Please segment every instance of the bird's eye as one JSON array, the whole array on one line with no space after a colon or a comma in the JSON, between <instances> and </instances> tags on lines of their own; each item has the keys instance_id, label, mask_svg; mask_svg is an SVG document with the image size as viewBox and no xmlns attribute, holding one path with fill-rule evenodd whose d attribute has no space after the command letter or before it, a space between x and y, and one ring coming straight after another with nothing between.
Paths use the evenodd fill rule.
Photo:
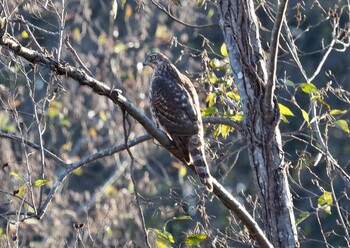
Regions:
<instances>
[{"instance_id":1,"label":"bird's eye","mask_svg":"<svg viewBox=\"0 0 350 248\"><path fill-rule=\"evenodd\" d=\"M153 54L151 57L151 60L155 60L156 58L155 54L154 56Z\"/></svg>"}]
</instances>

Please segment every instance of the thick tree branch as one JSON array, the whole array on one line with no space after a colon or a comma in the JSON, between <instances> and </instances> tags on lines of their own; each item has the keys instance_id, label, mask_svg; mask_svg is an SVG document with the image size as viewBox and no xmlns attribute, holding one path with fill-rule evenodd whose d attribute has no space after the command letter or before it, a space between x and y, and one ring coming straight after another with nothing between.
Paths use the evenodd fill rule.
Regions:
<instances>
[{"instance_id":1,"label":"thick tree branch","mask_svg":"<svg viewBox=\"0 0 350 248\"><path fill-rule=\"evenodd\" d=\"M73 79L81 85L90 87L96 93L107 97L123 109L143 126L151 136L157 140L160 144L171 152L176 157L183 161L176 149L171 144L171 142L165 134L157 128L155 124L122 95L120 90L112 88L88 75L83 69L77 68L61 61L58 61L48 54L44 54L22 46L15 38L6 33L6 29L4 23L0 23L0 45L7 48L16 55L21 57L33 64L40 64L46 67L60 75ZM258 243L260 247L272 247L264 234L252 217L237 200L214 179L214 193L221 202L238 216ZM40 207L36 217L40 219L45 213L57 190L62 183L71 172L80 166L84 165L99 158L104 156L109 151L107 151L97 153L71 164L58 178L51 189L45 201ZM118 146L118 149L126 149L125 144ZM128 147L133 146L129 142ZM139 141L134 141L135 143Z\"/></svg>"}]
</instances>

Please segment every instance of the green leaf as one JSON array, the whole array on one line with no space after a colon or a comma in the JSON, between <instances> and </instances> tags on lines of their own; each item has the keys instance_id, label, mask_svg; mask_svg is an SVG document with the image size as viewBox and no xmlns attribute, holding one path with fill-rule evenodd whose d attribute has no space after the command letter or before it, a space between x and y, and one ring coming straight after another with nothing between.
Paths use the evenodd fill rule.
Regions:
<instances>
[{"instance_id":1,"label":"green leaf","mask_svg":"<svg viewBox=\"0 0 350 248\"><path fill-rule=\"evenodd\" d=\"M167 232L166 230L162 230L154 228L149 228L149 230L153 231L157 236L157 240L161 241L159 242L161 243L168 244L175 243L175 241L171 233ZM168 246L163 246L166 247L170 247Z\"/></svg>"},{"instance_id":2,"label":"green leaf","mask_svg":"<svg viewBox=\"0 0 350 248\"><path fill-rule=\"evenodd\" d=\"M220 48L220 51L222 55L226 58L228 58L228 53L227 48L225 43L223 43Z\"/></svg>"},{"instance_id":3,"label":"green leaf","mask_svg":"<svg viewBox=\"0 0 350 248\"><path fill-rule=\"evenodd\" d=\"M35 187L39 187L46 184L51 180L48 179L39 179L35 181L33 185Z\"/></svg>"},{"instance_id":4,"label":"green leaf","mask_svg":"<svg viewBox=\"0 0 350 248\"><path fill-rule=\"evenodd\" d=\"M304 110L302 109L300 109L302 113L302 115L305 121L309 124L310 124L309 117L308 113Z\"/></svg>"},{"instance_id":5,"label":"green leaf","mask_svg":"<svg viewBox=\"0 0 350 248\"><path fill-rule=\"evenodd\" d=\"M209 107L207 108L202 110L201 112L202 116L211 116L217 112L217 108L215 107Z\"/></svg>"},{"instance_id":6,"label":"green leaf","mask_svg":"<svg viewBox=\"0 0 350 248\"><path fill-rule=\"evenodd\" d=\"M19 179L24 183L26 183L26 181L24 177L18 173L14 172L10 172L9 174L13 176L18 178Z\"/></svg>"},{"instance_id":7,"label":"green leaf","mask_svg":"<svg viewBox=\"0 0 350 248\"><path fill-rule=\"evenodd\" d=\"M296 220L296 224L299 225L299 224L310 216L310 213L308 212L303 212L299 214L299 218Z\"/></svg>"},{"instance_id":8,"label":"green leaf","mask_svg":"<svg viewBox=\"0 0 350 248\"><path fill-rule=\"evenodd\" d=\"M350 132L348 124L346 120L345 120L342 119L338 120L335 122L336 126L337 127L347 133L349 133Z\"/></svg>"},{"instance_id":9,"label":"green leaf","mask_svg":"<svg viewBox=\"0 0 350 248\"><path fill-rule=\"evenodd\" d=\"M295 85L291 80L285 79L287 80L283 80L283 82L285 85L295 87Z\"/></svg>"},{"instance_id":10,"label":"green leaf","mask_svg":"<svg viewBox=\"0 0 350 248\"><path fill-rule=\"evenodd\" d=\"M185 241L185 245L192 246L197 246L199 245L209 237L206 234L202 233L200 234L199 234L192 236L186 238Z\"/></svg>"},{"instance_id":11,"label":"green leaf","mask_svg":"<svg viewBox=\"0 0 350 248\"><path fill-rule=\"evenodd\" d=\"M318 199L317 204L318 202L318 207L324 210L327 214L331 214L331 206L333 205L333 201L332 194L329 192L324 192Z\"/></svg>"},{"instance_id":12,"label":"green leaf","mask_svg":"<svg viewBox=\"0 0 350 248\"><path fill-rule=\"evenodd\" d=\"M347 113L348 111L349 110L344 110L334 109L330 111L330 114L334 116L335 115L342 115Z\"/></svg>"},{"instance_id":13,"label":"green leaf","mask_svg":"<svg viewBox=\"0 0 350 248\"><path fill-rule=\"evenodd\" d=\"M294 116L293 112L287 107L279 103L278 103L281 115L288 116Z\"/></svg>"},{"instance_id":14,"label":"green leaf","mask_svg":"<svg viewBox=\"0 0 350 248\"><path fill-rule=\"evenodd\" d=\"M300 84L300 86L303 92L308 93L306 94L315 93L317 92L317 89L315 85L311 83L304 83Z\"/></svg>"},{"instance_id":15,"label":"green leaf","mask_svg":"<svg viewBox=\"0 0 350 248\"><path fill-rule=\"evenodd\" d=\"M186 215L182 215L184 216L173 217L173 220L192 220L191 216Z\"/></svg>"}]
</instances>

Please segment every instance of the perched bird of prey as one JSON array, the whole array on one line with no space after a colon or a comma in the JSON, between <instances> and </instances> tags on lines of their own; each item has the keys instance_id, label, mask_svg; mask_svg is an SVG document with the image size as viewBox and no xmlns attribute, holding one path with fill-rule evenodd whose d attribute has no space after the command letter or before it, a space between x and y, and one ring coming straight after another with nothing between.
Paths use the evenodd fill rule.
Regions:
<instances>
[{"instance_id":1,"label":"perched bird of prey","mask_svg":"<svg viewBox=\"0 0 350 248\"><path fill-rule=\"evenodd\" d=\"M157 122L160 128L162 128L172 140L186 163L194 165L202 183L206 186L207 190L212 191L213 187L212 179L208 165L206 161L204 149L203 128L198 97L197 93L189 78L180 72L170 60L164 55L160 53L154 52L146 56L143 64L150 66L153 70L150 85L150 96L151 110L154 118Z\"/></svg>"}]
</instances>

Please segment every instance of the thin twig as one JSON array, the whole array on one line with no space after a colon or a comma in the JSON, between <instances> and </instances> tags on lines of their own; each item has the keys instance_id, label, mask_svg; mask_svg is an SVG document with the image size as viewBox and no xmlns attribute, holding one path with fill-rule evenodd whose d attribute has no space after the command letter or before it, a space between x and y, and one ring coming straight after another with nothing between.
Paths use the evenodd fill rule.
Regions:
<instances>
[{"instance_id":1,"label":"thin twig","mask_svg":"<svg viewBox=\"0 0 350 248\"><path fill-rule=\"evenodd\" d=\"M140 199L138 191L137 184L135 177L134 159L133 154L132 154L128 145L128 138L130 134L130 129L131 127L129 118L128 120L128 115L125 111L121 111L123 112L123 126L125 142L125 146L129 156L131 160L130 169L131 179L133 184L136 202L142 225L142 227L144 234L145 241L148 248L151 248L148 237L147 230L144 217L143 211L141 206ZM128 129L126 126L126 122L128 122Z\"/></svg>"},{"instance_id":2,"label":"thin twig","mask_svg":"<svg viewBox=\"0 0 350 248\"><path fill-rule=\"evenodd\" d=\"M186 23L180 20L175 17L170 13L168 12L164 6L163 6L158 2L154 0L151 0L151 1L156 7L162 11L172 19L177 22L187 27L192 28L196 28L200 29L207 28L219 28L219 24L214 24L198 25L194 25Z\"/></svg>"}]
</instances>

